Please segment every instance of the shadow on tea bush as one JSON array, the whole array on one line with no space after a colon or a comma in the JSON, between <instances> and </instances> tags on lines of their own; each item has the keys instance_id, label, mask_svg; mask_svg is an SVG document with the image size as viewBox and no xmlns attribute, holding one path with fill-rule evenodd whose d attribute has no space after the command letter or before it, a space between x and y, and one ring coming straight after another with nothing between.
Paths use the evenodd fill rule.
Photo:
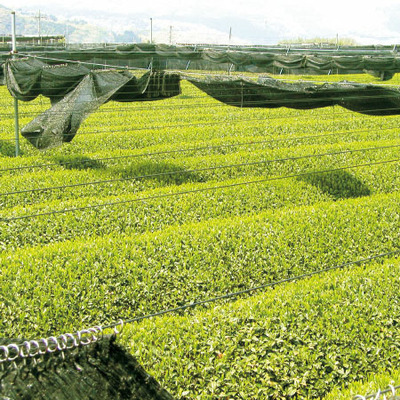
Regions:
<instances>
[{"instance_id":1,"label":"shadow on tea bush","mask_svg":"<svg viewBox=\"0 0 400 400\"><path fill-rule=\"evenodd\" d=\"M329 194L336 200L361 197L370 195L371 193L370 189L363 182L347 171L333 171L327 173L313 174L307 175L300 178L301 180L313 185L325 193Z\"/></svg>"},{"instance_id":2,"label":"shadow on tea bush","mask_svg":"<svg viewBox=\"0 0 400 400\"><path fill-rule=\"evenodd\" d=\"M147 161L134 164L132 164L116 171L124 178L129 178L140 177L140 179L155 180L164 184L173 184L178 185L190 182L200 182L204 181L204 178L194 172L188 171L183 168L172 163L166 162Z\"/></svg>"},{"instance_id":3,"label":"shadow on tea bush","mask_svg":"<svg viewBox=\"0 0 400 400\"><path fill-rule=\"evenodd\" d=\"M0 155L8 157L14 157L15 155L15 145L14 143L3 140L0 140ZM23 153L20 149L20 155L24 154Z\"/></svg>"},{"instance_id":4,"label":"shadow on tea bush","mask_svg":"<svg viewBox=\"0 0 400 400\"><path fill-rule=\"evenodd\" d=\"M73 156L59 156L55 157L54 161L67 169L76 169L80 170L87 169L99 169L107 167L104 163L95 159L92 159L86 156L75 155Z\"/></svg>"}]
</instances>

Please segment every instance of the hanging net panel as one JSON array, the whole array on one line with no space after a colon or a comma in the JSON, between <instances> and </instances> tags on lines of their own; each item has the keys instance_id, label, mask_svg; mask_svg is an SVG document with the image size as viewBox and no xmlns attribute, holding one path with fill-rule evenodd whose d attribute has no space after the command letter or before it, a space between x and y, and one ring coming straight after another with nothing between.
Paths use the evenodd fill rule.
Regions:
<instances>
[{"instance_id":1,"label":"hanging net panel","mask_svg":"<svg viewBox=\"0 0 400 400\"><path fill-rule=\"evenodd\" d=\"M286 107L296 109L311 109L339 105L350 110L369 115L396 115L400 113L400 90L388 88L377 85L371 85L348 82L318 84L299 82L287 82L267 77L260 77L257 82L248 79L225 76L226 77L210 77L202 78L184 77L210 96L228 105L239 107L252 107L271 108Z\"/></svg>"},{"instance_id":2,"label":"hanging net panel","mask_svg":"<svg viewBox=\"0 0 400 400\"><path fill-rule=\"evenodd\" d=\"M5 70L7 87L12 95L19 100L28 101L35 99L39 94L50 98L52 107L27 124L22 130L21 134L36 147L42 149L58 146L73 139L83 121L103 104L111 100L122 102L145 101L164 99L180 94L180 75L163 71L149 71L139 78L127 71L105 70L89 70L85 67L80 65L73 65L49 66L39 61L28 59L7 62Z\"/></svg>"},{"instance_id":3,"label":"hanging net panel","mask_svg":"<svg viewBox=\"0 0 400 400\"><path fill-rule=\"evenodd\" d=\"M68 48L61 49L52 47L47 48L35 46L18 48L20 53L44 58L58 64L62 60L68 60L86 62L100 65L105 64L142 68L147 68L150 64L159 69L193 69L224 70L233 66L236 71L247 71L277 73L287 72L293 74L328 74L333 72L342 74L367 72L384 80L391 79L395 72L400 72L400 58L397 54L397 49L392 47L372 46L340 48L336 47L322 48L315 46L223 46L201 45L175 45L138 43L126 45L106 45L86 48L81 45L68 45ZM10 58L9 50L2 53L0 49L0 62L3 63Z\"/></svg>"},{"instance_id":4,"label":"hanging net panel","mask_svg":"<svg viewBox=\"0 0 400 400\"><path fill-rule=\"evenodd\" d=\"M148 374L132 355L116 343L114 335L106 335L95 342L87 345L81 345L69 350L63 351L48 348L43 355L29 356L33 349L33 342L40 346L38 342L30 341L31 348L20 346L24 349L22 355L14 355L15 351L23 341L17 341L10 345L10 340L0 340L2 351L1 355L4 359L4 349L9 352L8 357L16 361L3 361L0 370L0 399L43 400L76 400L80 399L91 400L173 400L172 396L158 384L156 380Z\"/></svg>"},{"instance_id":5,"label":"hanging net panel","mask_svg":"<svg viewBox=\"0 0 400 400\"><path fill-rule=\"evenodd\" d=\"M400 115L400 91L396 88L377 85L347 82L318 84L302 82L288 82L267 77L260 77L257 82L250 79L227 76L216 76L196 77L192 75L158 70L145 72L139 79L128 70L90 70L85 66L73 64L50 66L40 61L30 58L8 61L5 65L5 77L8 90L17 100L30 101L41 95L51 98L52 107L37 117L22 129L22 135L40 150L60 145L73 139L83 121L105 103L112 100L121 102L154 101L176 96L181 93L180 80L185 79L210 96L230 106L268 108L286 107L297 109L311 109L339 105L349 110L369 115Z\"/></svg>"}]
</instances>

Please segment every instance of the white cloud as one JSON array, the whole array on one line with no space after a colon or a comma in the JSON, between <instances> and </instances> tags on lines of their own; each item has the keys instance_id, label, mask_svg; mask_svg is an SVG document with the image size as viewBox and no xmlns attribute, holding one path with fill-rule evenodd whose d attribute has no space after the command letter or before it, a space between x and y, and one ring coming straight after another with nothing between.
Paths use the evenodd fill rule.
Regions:
<instances>
[{"instance_id":1,"label":"white cloud","mask_svg":"<svg viewBox=\"0 0 400 400\"><path fill-rule=\"evenodd\" d=\"M79 15L82 10L96 10L108 13L119 13L124 16L138 14L147 15L157 21L178 19L182 21L186 16L193 24L197 19L204 19L218 17L222 19L239 18L248 20L254 26L255 30L265 29L273 27L281 37L275 40L290 37L307 37L320 36L325 37L334 35L356 37L360 40L374 40L378 42L400 42L400 26L393 31L387 27L391 7L400 7L399 0L346 0L337 0L333 1L321 0L281 0L273 2L267 2L263 0L204 0L200 1L186 0L159 0L135 2L131 0L120 0L116 2L101 0L88 0L84 1L74 0L68 0L68 7ZM17 8L30 7L45 8L46 12L51 13L52 6L65 6L65 0L0 0L3 5ZM238 27L233 26L233 30L238 32ZM185 28L182 22L181 29Z\"/></svg>"}]
</instances>

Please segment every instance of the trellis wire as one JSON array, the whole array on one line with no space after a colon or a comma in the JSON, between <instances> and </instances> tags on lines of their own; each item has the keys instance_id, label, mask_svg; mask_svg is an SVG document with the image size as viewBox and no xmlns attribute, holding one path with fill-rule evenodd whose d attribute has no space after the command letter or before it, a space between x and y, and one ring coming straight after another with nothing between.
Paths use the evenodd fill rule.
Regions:
<instances>
[{"instance_id":1,"label":"trellis wire","mask_svg":"<svg viewBox=\"0 0 400 400\"><path fill-rule=\"evenodd\" d=\"M400 249L396 249L391 251L353 261L307 273L298 276L287 278L277 281L231 293L209 299L204 300L187 304L177 307L160 311L154 313L125 320L123 324L129 324L137 322L170 313L174 313L198 306L207 304L226 299L234 298L235 297L264 289L269 287L273 287L281 284L312 277L326 272L344 268L350 266L370 262L377 259L394 255L400 253ZM117 323L114 323L106 326L102 326L103 329L110 329L119 325L121 320Z\"/></svg>"},{"instance_id":2,"label":"trellis wire","mask_svg":"<svg viewBox=\"0 0 400 400\"><path fill-rule=\"evenodd\" d=\"M202 188L171 193L161 194L153 196L141 197L133 199L110 202L73 208L58 210L54 210L35 214L31 214L20 216L4 218L0 218L0 222L8 223L12 221L20 220L66 213L98 208L138 202L151 200L185 195L215 190L261 183L312 175L317 174L321 174L338 171L349 169L388 164L388 163L399 162L400 158L396 158L396 159L346 166L325 170L312 171L284 176L276 176L268 178L244 182L239 182L231 184Z\"/></svg>"},{"instance_id":3,"label":"trellis wire","mask_svg":"<svg viewBox=\"0 0 400 400\"><path fill-rule=\"evenodd\" d=\"M131 128L115 129L111 126L106 129L102 130L95 130L91 131L77 132L77 135L82 136L107 133L109 135L131 132L135 133L135 132L171 129L179 129L195 127L200 128L219 125L221 124L221 120L216 122L205 122L189 123L169 125L158 125L135 128ZM254 121L256 122L265 121L265 118L257 118L253 119L243 119L230 121L230 125L238 125L245 122ZM392 129L397 129L397 124L393 124L393 126L387 126L379 131L391 130ZM366 132L368 130L348 130L347 132L350 133ZM341 131L337 132L332 132L332 135L336 134L344 134L345 132ZM12 142L16 139L0 139L0 140ZM279 139L282 141L291 140L291 137ZM297 121L301 118L307 119L303 116L301 117L296 117ZM276 119L273 116L270 120ZM319 117L324 117L324 115L320 115ZM283 117L279 117L278 119L283 119ZM30 138L29 134L26 138ZM333 122L336 119L332 119ZM326 121L328 119L323 119Z\"/></svg>"},{"instance_id":4,"label":"trellis wire","mask_svg":"<svg viewBox=\"0 0 400 400\"><path fill-rule=\"evenodd\" d=\"M396 145L372 147L359 149L349 149L335 152L300 156L250 162L215 166L193 169L175 170L169 171L123 178L117 178L105 180L87 182L58 186L29 189L25 189L16 191L0 193L0 197L3 196L43 191L47 191L70 188L94 185L110 183L122 182L166 176L201 172L223 169L235 168L268 164L279 162L294 161L298 160L309 159L327 156L341 155L362 152L387 149L395 148L399 148L400 144Z\"/></svg>"},{"instance_id":5,"label":"trellis wire","mask_svg":"<svg viewBox=\"0 0 400 400\"><path fill-rule=\"evenodd\" d=\"M270 143L273 144L281 142L289 142L310 139L314 139L334 136L348 133L350 131L342 131L340 132L331 132L326 134L314 135L305 135L301 136L276 139L272 139L256 141L252 141L239 143L230 143L218 145L191 147L181 149L160 151L148 153L130 154L111 157L96 158L79 160L79 162L83 164L87 163L105 161L111 161L132 158L147 157L188 152L195 152L203 150L208 150L248 146L253 146ZM39 164L25 165L16 167L4 168L0 169L0 173L28 169L36 169L47 168L55 166L60 166L60 163L49 163L47 164ZM350 132L358 134L365 133L370 133L369 129L363 129ZM75 161L63 161L61 165L73 165ZM380 129L380 132L391 129L393 128Z\"/></svg>"},{"instance_id":6,"label":"trellis wire","mask_svg":"<svg viewBox=\"0 0 400 400\"><path fill-rule=\"evenodd\" d=\"M272 110L278 108L274 105L279 102L279 107L286 107L298 112L310 111L314 109L326 108L336 106L340 106L351 112L356 112L360 114L372 113L376 111L388 111L399 110L398 106L391 108L390 107L384 108L366 108L361 111L354 111L339 104L327 104L323 106L315 107L301 108L291 107L291 105L300 105L304 103L316 103L321 101L321 99L290 99L286 100L278 99L246 101L246 106L241 106L241 101L232 101L228 103L223 102L223 98L224 96L220 96L222 100L214 99L217 103L209 103L207 102L195 103L184 105L180 104L179 107L188 109L193 108L198 109L200 105L205 108L233 107L237 110L241 110L249 108L256 108L266 110ZM364 95L366 96L358 95L357 96L344 98L347 100L353 100L374 99L374 100L395 98L394 96L388 95ZM172 105L166 104L153 106L151 109L166 109L177 108L176 104ZM113 107L120 111L132 109L130 105L124 106ZM129 103L142 103L151 100L147 99L140 99ZM330 97L329 100L342 100L342 97ZM11 117L13 113L1 113L0 116L7 116ZM22 112L18 115L23 116L30 115L30 113ZM62 114L65 112L61 111L57 112L53 111L53 115ZM226 97L231 98L232 89L230 89ZM86 101L80 101L80 104L90 103L91 99ZM203 99L213 99L212 96L204 96ZM103 110L103 112L108 112L113 111L112 107L107 110ZM143 105L142 109L148 110L150 108ZM139 106L134 110L140 110ZM269 105L273 107L266 107Z\"/></svg>"},{"instance_id":7,"label":"trellis wire","mask_svg":"<svg viewBox=\"0 0 400 400\"><path fill-rule=\"evenodd\" d=\"M377 259L395 255L400 253L400 249L394 250L357 260L325 268L315 271L253 287L204 300L194 302L173 308L162 310L149 314L125 320L119 318L118 322L107 325L97 325L91 328L80 330L73 334L69 333L65 333L58 336L51 336L47 339L31 340L25 341L21 344L12 343L7 345L0 346L0 364L6 362L13 362L19 358L24 358L33 357L47 353L62 352L81 346L85 346L98 340L98 334L102 335L104 330L113 329L115 334L119 334L125 325L134 323L160 316L186 310L200 306L234 298L246 294L248 294L268 288L272 288L281 284L288 283L303 279L308 278L327 272L345 268L351 266L370 262ZM121 326L119 331L118 326Z\"/></svg>"},{"instance_id":8,"label":"trellis wire","mask_svg":"<svg viewBox=\"0 0 400 400\"><path fill-rule=\"evenodd\" d=\"M149 69L150 68L145 68L126 66L119 66L107 64L102 64L91 62L83 61L71 60L59 58L44 57L42 56L29 54L27 53L18 53L20 56L30 58L34 58L52 61L57 61L63 63L71 63L83 65L87 64L88 65L95 65L99 67L106 68L104 67L115 69L127 69L148 71Z\"/></svg>"}]
</instances>

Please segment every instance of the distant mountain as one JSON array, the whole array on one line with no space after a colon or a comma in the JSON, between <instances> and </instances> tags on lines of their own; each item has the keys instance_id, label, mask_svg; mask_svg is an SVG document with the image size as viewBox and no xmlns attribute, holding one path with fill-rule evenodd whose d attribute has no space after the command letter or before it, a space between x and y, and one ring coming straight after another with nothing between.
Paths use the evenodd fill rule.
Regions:
<instances>
[{"instance_id":1,"label":"distant mountain","mask_svg":"<svg viewBox=\"0 0 400 400\"><path fill-rule=\"evenodd\" d=\"M111 42L146 42L150 40L150 19L148 13L134 13L109 12L81 9L77 10L71 7L52 4L40 6L41 13L48 18L41 18L41 26L42 34L67 34L70 43ZM167 13L153 18L153 41L159 43L189 43L250 44L258 41L269 42L268 37L277 37L283 34L272 27L259 26L237 16L227 17L202 18L198 16L182 15L171 15ZM38 34L38 6L31 5L17 10L17 26L19 34ZM9 15L4 18L0 12L0 34L4 28L9 33ZM1 7L9 12L10 10ZM231 39L229 34L231 29Z\"/></svg>"},{"instance_id":2,"label":"distant mountain","mask_svg":"<svg viewBox=\"0 0 400 400\"><path fill-rule=\"evenodd\" d=\"M90 23L84 19L72 18L70 19L41 12L40 16L40 29L41 35L65 35L68 43L125 43L140 42L140 39L135 32L128 30L120 30L116 31L109 28ZM39 35L39 11L27 10L16 10L16 29L17 35ZM10 9L0 5L0 35L10 35L11 31L11 24Z\"/></svg>"},{"instance_id":3,"label":"distant mountain","mask_svg":"<svg viewBox=\"0 0 400 400\"><path fill-rule=\"evenodd\" d=\"M316 0L266 2L261 0L218 0L187 1L175 0L148 2L136 2L125 0L115 3L93 0L70 0L66 2L62 0L0 0L4 4L14 7L14 3L21 4L21 8L17 9L19 34L38 34L37 19L38 10L47 15L47 19L42 19L42 34L68 34L70 42L134 42L150 40L150 18L152 22L152 40L159 43L272 44L300 37L307 39L317 37L338 38L351 38L361 44L391 44L399 42L400 32L398 21L400 14L400 5L398 0L382 0L378 2L363 2L363 8L358 7L361 1L345 2L345 7L337 6L329 8L316 6ZM9 15L4 15L0 24L0 29L9 34Z\"/></svg>"}]
</instances>

